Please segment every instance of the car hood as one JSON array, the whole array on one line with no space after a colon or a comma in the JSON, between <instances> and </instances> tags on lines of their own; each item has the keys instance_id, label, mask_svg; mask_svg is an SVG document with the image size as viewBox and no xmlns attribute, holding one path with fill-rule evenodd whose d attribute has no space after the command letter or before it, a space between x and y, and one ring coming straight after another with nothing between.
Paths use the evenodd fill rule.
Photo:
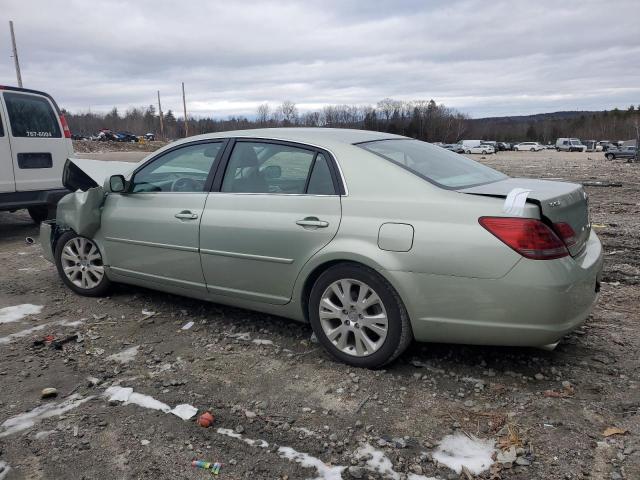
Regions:
<instances>
[{"instance_id":1,"label":"car hood","mask_svg":"<svg viewBox=\"0 0 640 480\"><path fill-rule=\"evenodd\" d=\"M547 220L552 225L563 223L569 224L575 233L574 243L567 245L569 252L574 256L580 253L587 242L591 229L588 210L588 197L581 184L523 178L507 178L507 179L491 183L459 190L462 193L505 198L505 213L509 213L507 203L509 194L520 189L528 192L525 197L527 201L533 202L539 206L542 218Z\"/></svg>"},{"instance_id":2,"label":"car hood","mask_svg":"<svg viewBox=\"0 0 640 480\"><path fill-rule=\"evenodd\" d=\"M105 182L111 175L120 174L125 175L134 169L136 164L129 162L96 160L76 158L68 158L64 166L62 182L67 189L73 192L79 190L85 191L98 186L103 186Z\"/></svg>"}]
</instances>

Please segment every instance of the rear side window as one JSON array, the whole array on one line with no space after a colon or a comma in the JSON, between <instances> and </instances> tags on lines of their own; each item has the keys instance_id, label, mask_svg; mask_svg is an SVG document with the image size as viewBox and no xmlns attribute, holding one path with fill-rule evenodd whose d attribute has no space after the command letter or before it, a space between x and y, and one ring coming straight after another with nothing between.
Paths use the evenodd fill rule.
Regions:
<instances>
[{"instance_id":1,"label":"rear side window","mask_svg":"<svg viewBox=\"0 0 640 480\"><path fill-rule=\"evenodd\" d=\"M250 193L300 194L304 193L308 175L315 155L313 151L286 145L257 142L237 142L228 163L222 185L221 192Z\"/></svg>"},{"instance_id":2,"label":"rear side window","mask_svg":"<svg viewBox=\"0 0 640 480\"><path fill-rule=\"evenodd\" d=\"M307 190L307 193L313 195L334 195L335 191L330 169L327 161L324 155L319 153L316 158L310 178Z\"/></svg>"},{"instance_id":3,"label":"rear side window","mask_svg":"<svg viewBox=\"0 0 640 480\"><path fill-rule=\"evenodd\" d=\"M0 115L0 137L4 136L4 133L2 119Z\"/></svg>"},{"instance_id":4,"label":"rear side window","mask_svg":"<svg viewBox=\"0 0 640 480\"><path fill-rule=\"evenodd\" d=\"M394 139L361 143L358 146L398 165L434 184L447 189L459 189L493 182L507 178L504 174L485 166L466 157L421 141L415 140Z\"/></svg>"},{"instance_id":5,"label":"rear side window","mask_svg":"<svg viewBox=\"0 0 640 480\"><path fill-rule=\"evenodd\" d=\"M59 126L58 119L49 101L45 98L39 96L6 92L5 91L4 96L12 134L15 137L46 138L61 138L61 131Z\"/></svg>"}]
</instances>

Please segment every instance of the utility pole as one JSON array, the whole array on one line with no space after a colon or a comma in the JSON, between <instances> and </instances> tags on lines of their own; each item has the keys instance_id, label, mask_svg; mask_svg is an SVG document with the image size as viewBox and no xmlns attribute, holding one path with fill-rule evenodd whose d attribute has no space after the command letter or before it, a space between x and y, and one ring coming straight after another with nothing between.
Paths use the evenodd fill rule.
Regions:
<instances>
[{"instance_id":1,"label":"utility pole","mask_svg":"<svg viewBox=\"0 0 640 480\"><path fill-rule=\"evenodd\" d=\"M13 55L17 79L18 87L22 88L23 87L20 69L19 60L18 56L16 43L14 30L13 21L9 21L10 31L12 41L13 51Z\"/></svg>"},{"instance_id":2,"label":"utility pole","mask_svg":"<svg viewBox=\"0 0 640 480\"><path fill-rule=\"evenodd\" d=\"M159 117L160 123L160 136L164 141L164 137L163 118L163 114L161 106L160 95L159 89L157 92L158 102Z\"/></svg>"},{"instance_id":3,"label":"utility pole","mask_svg":"<svg viewBox=\"0 0 640 480\"><path fill-rule=\"evenodd\" d=\"M182 91L183 103L184 117L185 137L188 137L188 132L187 111L186 106L185 91L184 82L182 82Z\"/></svg>"}]
</instances>

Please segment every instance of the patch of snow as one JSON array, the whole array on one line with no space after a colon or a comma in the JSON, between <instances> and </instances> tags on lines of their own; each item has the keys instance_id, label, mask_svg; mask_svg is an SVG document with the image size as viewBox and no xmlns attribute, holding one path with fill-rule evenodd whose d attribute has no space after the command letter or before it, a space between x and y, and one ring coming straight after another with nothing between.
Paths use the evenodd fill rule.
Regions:
<instances>
[{"instance_id":1,"label":"patch of snow","mask_svg":"<svg viewBox=\"0 0 640 480\"><path fill-rule=\"evenodd\" d=\"M493 440L486 439L470 438L460 432L443 438L433 455L434 460L448 467L452 470L459 474L464 466L474 475L478 475L489 469L493 462L492 457L495 451Z\"/></svg>"},{"instance_id":2,"label":"patch of snow","mask_svg":"<svg viewBox=\"0 0 640 480\"><path fill-rule=\"evenodd\" d=\"M3 480L9 473L11 471L11 467L4 461L0 461L0 480Z\"/></svg>"},{"instance_id":3,"label":"patch of snow","mask_svg":"<svg viewBox=\"0 0 640 480\"><path fill-rule=\"evenodd\" d=\"M41 271L43 270L36 268L32 267L29 267L25 268L19 268L18 271L21 271L27 273L36 273Z\"/></svg>"},{"instance_id":4,"label":"patch of snow","mask_svg":"<svg viewBox=\"0 0 640 480\"><path fill-rule=\"evenodd\" d=\"M105 391L103 396L107 397L109 402L121 402L125 405L135 404L144 408L161 411L165 413L171 413L185 420L192 418L198 412L197 408L187 404L181 404L172 409L169 405L159 401L148 395L138 393L133 391L132 387L110 386Z\"/></svg>"},{"instance_id":5,"label":"patch of snow","mask_svg":"<svg viewBox=\"0 0 640 480\"><path fill-rule=\"evenodd\" d=\"M181 330L188 330L193 327L194 323L193 321L190 321L181 327Z\"/></svg>"},{"instance_id":6,"label":"patch of snow","mask_svg":"<svg viewBox=\"0 0 640 480\"><path fill-rule=\"evenodd\" d=\"M34 332L39 331L51 326L61 326L74 327L79 325L83 323L83 320L79 320L75 321L62 321L42 324L23 330L17 332L0 338L0 345L11 343L14 339L16 339L31 335Z\"/></svg>"},{"instance_id":7,"label":"patch of snow","mask_svg":"<svg viewBox=\"0 0 640 480\"><path fill-rule=\"evenodd\" d=\"M369 444L363 444L354 454L359 458L369 457L366 461L366 468L372 471L379 473L383 476L386 476L394 480L400 480L400 475L393 468L393 464L382 451L376 449Z\"/></svg>"},{"instance_id":8,"label":"patch of snow","mask_svg":"<svg viewBox=\"0 0 640 480\"><path fill-rule=\"evenodd\" d=\"M251 341L254 342L252 343L259 345L273 345L273 341L265 339L255 339Z\"/></svg>"},{"instance_id":9,"label":"patch of snow","mask_svg":"<svg viewBox=\"0 0 640 480\"><path fill-rule=\"evenodd\" d=\"M188 420L197 414L198 409L188 404L180 404L173 408L170 412L171 413L179 417L184 420Z\"/></svg>"},{"instance_id":10,"label":"patch of snow","mask_svg":"<svg viewBox=\"0 0 640 480\"><path fill-rule=\"evenodd\" d=\"M140 312L145 316L153 316L157 313L156 312L144 309Z\"/></svg>"},{"instance_id":11,"label":"patch of snow","mask_svg":"<svg viewBox=\"0 0 640 480\"><path fill-rule=\"evenodd\" d=\"M251 340L250 335L248 332L246 333L235 333L226 335L230 338L233 338L246 341L250 341Z\"/></svg>"},{"instance_id":12,"label":"patch of snow","mask_svg":"<svg viewBox=\"0 0 640 480\"><path fill-rule=\"evenodd\" d=\"M417 474L409 473L407 477L407 480L439 480L435 477L425 477L427 476Z\"/></svg>"},{"instance_id":13,"label":"patch of snow","mask_svg":"<svg viewBox=\"0 0 640 480\"><path fill-rule=\"evenodd\" d=\"M128 363L134 360L135 356L138 354L139 346L133 346L122 351L118 353L107 356L107 360L115 361L124 364Z\"/></svg>"},{"instance_id":14,"label":"patch of snow","mask_svg":"<svg viewBox=\"0 0 640 480\"><path fill-rule=\"evenodd\" d=\"M299 452L290 447L279 447L278 452L279 456L295 462L306 468L314 468L317 470L318 474L317 480L342 480L342 472L347 468L343 466L330 466L321 461L321 460L306 453Z\"/></svg>"},{"instance_id":15,"label":"patch of snow","mask_svg":"<svg viewBox=\"0 0 640 480\"><path fill-rule=\"evenodd\" d=\"M268 448L269 446L268 442L261 440L255 440L246 438L230 429L218 428L216 433L241 440L249 445L261 448Z\"/></svg>"},{"instance_id":16,"label":"patch of snow","mask_svg":"<svg viewBox=\"0 0 640 480\"><path fill-rule=\"evenodd\" d=\"M48 430L46 431L41 431L36 433L34 437L36 440L40 440L48 438L51 435L57 432L55 431L57 430Z\"/></svg>"},{"instance_id":17,"label":"patch of snow","mask_svg":"<svg viewBox=\"0 0 640 480\"><path fill-rule=\"evenodd\" d=\"M140 441L141 445L146 446L150 444L150 441L146 439L144 439Z\"/></svg>"},{"instance_id":18,"label":"patch of snow","mask_svg":"<svg viewBox=\"0 0 640 480\"><path fill-rule=\"evenodd\" d=\"M104 391L104 396L108 397L108 400L114 402L121 402L125 405L134 404L146 408L154 410L159 410L168 413L172 410L170 406L153 398L153 397L135 392L131 387L111 386Z\"/></svg>"},{"instance_id":19,"label":"patch of snow","mask_svg":"<svg viewBox=\"0 0 640 480\"><path fill-rule=\"evenodd\" d=\"M44 307L42 306L30 304L21 304L19 305L0 308L0 324L14 322L21 320L21 319L30 315L35 315L40 313Z\"/></svg>"},{"instance_id":20,"label":"patch of snow","mask_svg":"<svg viewBox=\"0 0 640 480\"><path fill-rule=\"evenodd\" d=\"M94 398L93 396L82 398L79 394L74 394L63 401L59 403L47 403L39 406L28 412L9 418L0 425L0 438L28 429L43 420L48 418L61 415L69 411Z\"/></svg>"}]
</instances>

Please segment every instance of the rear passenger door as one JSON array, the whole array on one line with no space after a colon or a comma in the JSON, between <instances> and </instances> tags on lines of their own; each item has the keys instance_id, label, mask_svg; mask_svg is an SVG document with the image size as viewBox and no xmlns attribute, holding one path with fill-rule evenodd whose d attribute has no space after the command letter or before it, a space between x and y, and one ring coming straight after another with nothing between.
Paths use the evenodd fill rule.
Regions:
<instances>
[{"instance_id":1,"label":"rear passenger door","mask_svg":"<svg viewBox=\"0 0 640 480\"><path fill-rule=\"evenodd\" d=\"M11 146L13 167L17 191L30 191L47 190L62 188L61 178L65 160L70 154L72 149L70 139L66 139L62 128L57 110L49 98L36 94L18 91L4 91L2 95L8 123L6 130L9 135Z\"/></svg>"},{"instance_id":2,"label":"rear passenger door","mask_svg":"<svg viewBox=\"0 0 640 480\"><path fill-rule=\"evenodd\" d=\"M313 255L330 242L337 232L341 218L340 185L336 167L328 153L305 145L259 140L237 140L231 151L225 155L226 169L219 172L212 192L207 199L200 227L200 255L208 291L213 294L237 297L249 300L274 304L286 304L290 299L295 281L302 267Z\"/></svg>"},{"instance_id":3,"label":"rear passenger door","mask_svg":"<svg viewBox=\"0 0 640 480\"><path fill-rule=\"evenodd\" d=\"M15 183L12 158L8 135L5 128L6 122L1 102L0 103L0 192L15 192Z\"/></svg>"}]
</instances>

